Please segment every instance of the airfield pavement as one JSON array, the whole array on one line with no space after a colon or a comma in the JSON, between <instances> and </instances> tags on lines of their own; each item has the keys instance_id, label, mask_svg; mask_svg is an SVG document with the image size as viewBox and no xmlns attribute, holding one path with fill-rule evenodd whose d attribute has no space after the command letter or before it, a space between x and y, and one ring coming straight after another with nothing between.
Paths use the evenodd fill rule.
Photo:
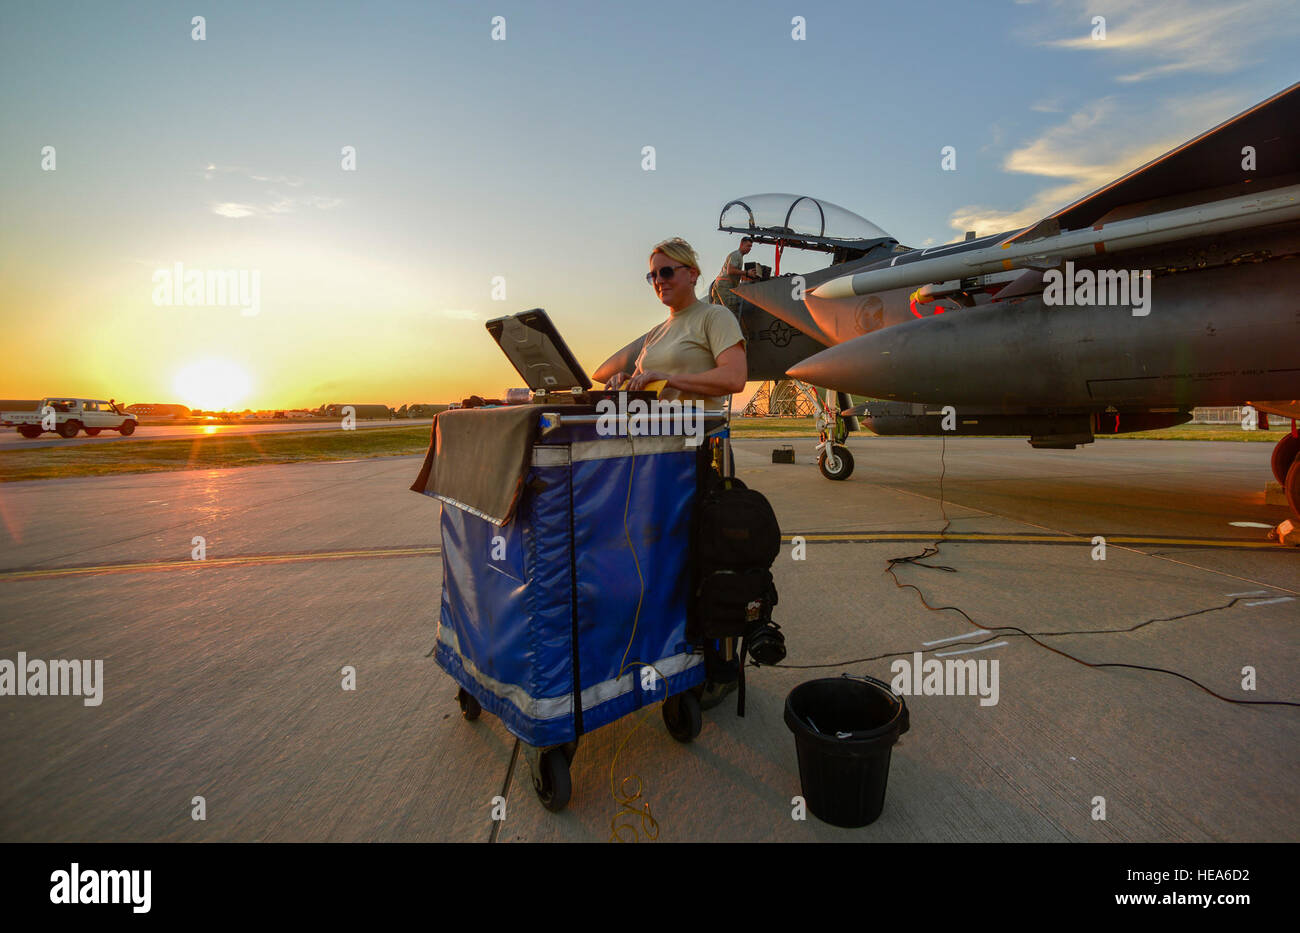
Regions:
<instances>
[{"instance_id":1,"label":"airfield pavement","mask_svg":"<svg viewBox=\"0 0 1300 933\"><path fill-rule=\"evenodd\" d=\"M103 705L87 707L79 697L0 696L0 841L607 841L620 808L610 793L611 759L625 738L613 776L638 775L661 841L1300 841L1300 709L1228 704L1169 674L1121 668L1090 669L1013 634L968 657L999 660L999 702L983 707L976 696L907 696L912 729L894 749L884 813L876 823L853 831L791 816L800 785L793 738L782 720L784 697L799 682L848 670L891 680L889 660L822 670L750 668L747 716L737 718L732 700L705 714L703 733L690 745L671 739L655 706L583 737L573 764L573 801L560 814L542 809L514 739L491 714L466 723L454 701L455 685L431 660L441 590L437 502L408 491L421 460L405 458L11 483L0 487L0 657L103 659ZM1172 668L1231 698L1300 700L1300 548L1266 545L1263 531L1230 522L1278 523L1287 509L1263 504L1269 445L1105 440L1075 451L1035 451L1016 439L949 439L942 495L954 538L930 561L957 572L900 565L898 579L921 587L932 606L957 605L985 628L1009 624L1035 633L1127 628L1147 620L1211 610L1121 633L1044 637L1055 647L1088 660ZM941 527L940 439L851 439L857 470L848 482L827 482L811 462L813 440L795 439L796 465L771 464L772 439L736 441L738 475L771 499L785 534L807 536L805 561L785 545L774 569L791 665L920 650L924 643L971 632L957 612L931 612L884 572L887 558L918 553ZM341 690L342 667L356 668L357 690ZM191 561L193 536L206 538L206 561ZM1093 560L1093 535L1108 537L1106 560ZM495 795L507 796L505 821L490 818ZM194 796L206 798L206 821L191 819ZM1256 669L1257 691L1242 691L1245 666Z\"/></svg>"}]
</instances>

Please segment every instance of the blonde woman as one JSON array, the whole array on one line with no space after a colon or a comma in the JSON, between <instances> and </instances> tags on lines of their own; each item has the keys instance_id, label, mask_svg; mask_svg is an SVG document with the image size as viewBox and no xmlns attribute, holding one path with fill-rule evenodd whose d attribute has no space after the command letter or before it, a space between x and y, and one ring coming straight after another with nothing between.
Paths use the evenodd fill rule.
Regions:
<instances>
[{"instance_id":1,"label":"blonde woman","mask_svg":"<svg viewBox=\"0 0 1300 933\"><path fill-rule=\"evenodd\" d=\"M670 313L668 319L648 335L626 389L637 390L662 379L668 383L660 393L662 398L703 402L706 409L723 408L724 397L743 390L747 375L745 340L735 315L726 308L699 299L694 292L700 273L698 257L690 244L680 238L671 238L656 245L649 257L649 271L646 278ZM621 385L626 375L621 373L610 381L613 386Z\"/></svg>"},{"instance_id":2,"label":"blonde woman","mask_svg":"<svg viewBox=\"0 0 1300 933\"><path fill-rule=\"evenodd\" d=\"M726 397L743 389L747 375L745 340L736 317L729 309L697 298L695 288L700 272L698 257L690 244L680 238L671 238L656 245L649 257L649 271L646 278L670 312L667 320L648 335L626 387L635 391L662 379L668 383L660 392L660 398L702 402L707 410L723 409ZM735 655L735 639L724 639L715 651L705 651L706 682L698 693L702 710L713 708L738 687L741 659ZM619 373L613 384L622 382Z\"/></svg>"}]
</instances>

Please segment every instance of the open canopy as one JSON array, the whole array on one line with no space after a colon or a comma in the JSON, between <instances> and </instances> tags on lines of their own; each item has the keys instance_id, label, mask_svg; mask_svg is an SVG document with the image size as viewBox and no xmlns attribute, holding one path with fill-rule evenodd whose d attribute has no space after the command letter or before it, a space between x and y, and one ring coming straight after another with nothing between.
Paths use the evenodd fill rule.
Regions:
<instances>
[{"instance_id":1,"label":"open canopy","mask_svg":"<svg viewBox=\"0 0 1300 933\"><path fill-rule=\"evenodd\" d=\"M881 241L893 241L885 231L859 215L832 203L812 197L780 193L767 193L738 198L727 203L720 214L718 230L749 235L759 242L781 243L796 248L831 250L837 248L864 249Z\"/></svg>"}]
</instances>

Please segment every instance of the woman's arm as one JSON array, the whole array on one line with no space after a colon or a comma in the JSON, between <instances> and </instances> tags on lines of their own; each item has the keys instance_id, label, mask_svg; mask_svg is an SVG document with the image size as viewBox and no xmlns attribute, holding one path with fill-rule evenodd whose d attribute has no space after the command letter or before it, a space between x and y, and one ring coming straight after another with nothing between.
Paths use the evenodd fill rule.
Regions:
<instances>
[{"instance_id":1,"label":"woman's arm","mask_svg":"<svg viewBox=\"0 0 1300 933\"><path fill-rule=\"evenodd\" d=\"M631 390L637 390L654 381L667 380L669 387L692 394L711 396L729 395L743 390L747 377L747 360L743 343L738 343L720 353L716 359L717 365L714 369L694 374L670 374L654 371L635 374L627 386Z\"/></svg>"}]
</instances>

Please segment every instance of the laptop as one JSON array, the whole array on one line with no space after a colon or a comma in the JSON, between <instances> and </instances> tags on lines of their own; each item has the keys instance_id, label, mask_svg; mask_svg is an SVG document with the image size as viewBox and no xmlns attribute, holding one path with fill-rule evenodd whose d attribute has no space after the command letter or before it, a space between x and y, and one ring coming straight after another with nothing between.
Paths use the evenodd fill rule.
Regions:
<instances>
[{"instance_id":1,"label":"laptop","mask_svg":"<svg viewBox=\"0 0 1300 933\"><path fill-rule=\"evenodd\" d=\"M545 311L539 308L487 321L485 326L533 394L566 392L577 394L592 389L592 384Z\"/></svg>"},{"instance_id":2,"label":"laptop","mask_svg":"<svg viewBox=\"0 0 1300 933\"><path fill-rule=\"evenodd\" d=\"M614 397L618 393L611 391L592 391L592 383L545 311L539 308L487 321L485 326L533 394L535 401L548 402L567 401L591 405L605 397ZM654 392L630 392L628 398L643 397L648 400L657 397Z\"/></svg>"}]
</instances>

